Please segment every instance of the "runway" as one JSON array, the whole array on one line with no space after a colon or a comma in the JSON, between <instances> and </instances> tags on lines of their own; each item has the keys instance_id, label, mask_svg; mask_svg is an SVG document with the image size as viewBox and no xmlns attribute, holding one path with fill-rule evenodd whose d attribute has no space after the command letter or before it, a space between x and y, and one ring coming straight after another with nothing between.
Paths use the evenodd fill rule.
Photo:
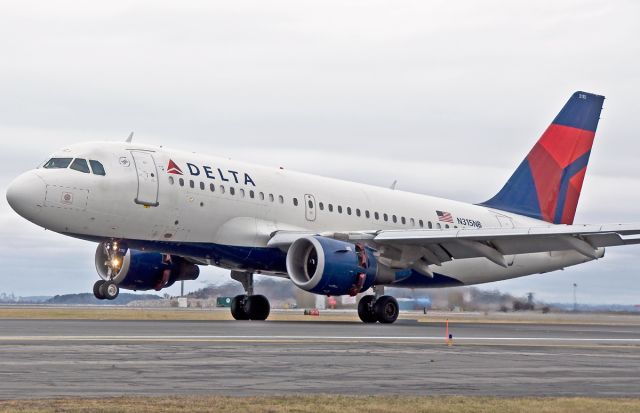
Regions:
<instances>
[{"instance_id":1,"label":"runway","mask_svg":"<svg viewBox=\"0 0 640 413\"><path fill-rule=\"evenodd\" d=\"M453 346L446 346L443 324L401 320L393 325L366 325L356 322L287 322L32 320L0 320L0 399L63 396L108 396L130 394L188 394L211 393L234 395L309 393L433 395L437 394L530 396L638 396L640 392L640 325L481 324L477 323L457 323L449 326L454 338Z\"/></svg>"}]
</instances>

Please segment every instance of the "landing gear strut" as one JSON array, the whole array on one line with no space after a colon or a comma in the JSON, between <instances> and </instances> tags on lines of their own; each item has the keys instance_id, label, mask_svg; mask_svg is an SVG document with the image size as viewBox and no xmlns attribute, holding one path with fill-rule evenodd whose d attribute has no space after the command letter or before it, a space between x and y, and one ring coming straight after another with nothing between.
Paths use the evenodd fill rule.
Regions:
<instances>
[{"instance_id":1,"label":"landing gear strut","mask_svg":"<svg viewBox=\"0 0 640 413\"><path fill-rule=\"evenodd\" d=\"M105 299L110 300L114 300L119 295L119 287L113 280L122 268L124 257L127 251L126 245L121 245L115 240L104 242L102 244L105 259L104 264L107 269L106 280L104 279L99 280L94 284L93 289L94 296L101 300Z\"/></svg>"},{"instance_id":2,"label":"landing gear strut","mask_svg":"<svg viewBox=\"0 0 640 413\"><path fill-rule=\"evenodd\" d=\"M384 290L382 286L376 286L374 289L375 295L369 295L362 297L358 305L358 314L361 320L365 323L375 323L376 321L385 324L389 324L395 322L399 314L399 306L395 298L384 294Z\"/></svg>"},{"instance_id":3,"label":"landing gear strut","mask_svg":"<svg viewBox=\"0 0 640 413\"><path fill-rule=\"evenodd\" d=\"M235 271L231 271L231 278L242 283L246 293L245 295L239 295L233 298L231 304L231 313L235 320L266 320L270 312L270 305L268 299L262 295L254 295L253 282L253 274L248 272Z\"/></svg>"}]
</instances>

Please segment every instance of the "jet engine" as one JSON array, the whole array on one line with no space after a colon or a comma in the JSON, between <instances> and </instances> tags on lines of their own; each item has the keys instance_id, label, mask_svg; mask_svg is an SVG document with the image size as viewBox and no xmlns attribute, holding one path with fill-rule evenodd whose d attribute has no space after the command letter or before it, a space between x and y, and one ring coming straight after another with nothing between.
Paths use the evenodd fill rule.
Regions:
<instances>
[{"instance_id":1,"label":"jet engine","mask_svg":"<svg viewBox=\"0 0 640 413\"><path fill-rule=\"evenodd\" d=\"M311 293L331 295L355 295L368 289L373 283L376 276L377 262L372 249L364 245L350 243L320 236L308 236L295 240L289 249L286 258L287 271L292 282L298 287Z\"/></svg>"},{"instance_id":2,"label":"jet engine","mask_svg":"<svg viewBox=\"0 0 640 413\"><path fill-rule=\"evenodd\" d=\"M121 288L132 290L149 290L153 289L158 291L171 285L178 281L198 279L199 273L199 267L178 256L128 249L122 258L109 253L108 245L102 242L96 250L95 263L98 274L104 281L112 281Z\"/></svg>"}]
</instances>

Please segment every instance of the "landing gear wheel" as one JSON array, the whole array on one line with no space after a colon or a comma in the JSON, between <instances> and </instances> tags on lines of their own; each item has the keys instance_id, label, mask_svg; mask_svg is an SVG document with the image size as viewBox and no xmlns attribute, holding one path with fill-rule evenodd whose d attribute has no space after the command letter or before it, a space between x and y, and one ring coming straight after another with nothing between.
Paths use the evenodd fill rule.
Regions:
<instances>
[{"instance_id":1,"label":"landing gear wheel","mask_svg":"<svg viewBox=\"0 0 640 413\"><path fill-rule=\"evenodd\" d=\"M105 296L101 293L100 289L105 282L104 280L99 280L94 283L93 290L94 295L97 299L101 300L105 299Z\"/></svg>"},{"instance_id":2,"label":"landing gear wheel","mask_svg":"<svg viewBox=\"0 0 640 413\"><path fill-rule=\"evenodd\" d=\"M381 323L385 324L389 324L395 322L398 317L399 313L399 305L394 297L384 295L386 296L380 296L376 301L374 306L374 310L377 320Z\"/></svg>"},{"instance_id":3,"label":"landing gear wheel","mask_svg":"<svg viewBox=\"0 0 640 413\"><path fill-rule=\"evenodd\" d=\"M377 319L374 309L375 296L371 295L364 295L360 300L358 304L358 314L360 319L365 323L376 323Z\"/></svg>"},{"instance_id":4,"label":"landing gear wheel","mask_svg":"<svg viewBox=\"0 0 640 413\"><path fill-rule=\"evenodd\" d=\"M268 300L265 296L261 295L253 295L249 296L245 303L245 310L251 320L266 320L270 312L270 305Z\"/></svg>"},{"instance_id":5,"label":"landing gear wheel","mask_svg":"<svg viewBox=\"0 0 640 413\"><path fill-rule=\"evenodd\" d=\"M119 287L114 282L110 281L104 281L102 285L98 288L100 293L105 299L110 300L114 300L119 294Z\"/></svg>"},{"instance_id":6,"label":"landing gear wheel","mask_svg":"<svg viewBox=\"0 0 640 413\"><path fill-rule=\"evenodd\" d=\"M249 320L249 313L245 309L245 304L249 297L245 295L238 295L232 299L230 308L232 316L236 320Z\"/></svg>"}]
</instances>

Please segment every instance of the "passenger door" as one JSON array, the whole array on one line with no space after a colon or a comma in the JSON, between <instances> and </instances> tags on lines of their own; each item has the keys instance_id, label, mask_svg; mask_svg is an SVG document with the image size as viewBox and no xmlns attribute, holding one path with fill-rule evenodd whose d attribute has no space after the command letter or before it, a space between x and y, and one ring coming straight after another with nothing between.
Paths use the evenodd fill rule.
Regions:
<instances>
[{"instance_id":1,"label":"passenger door","mask_svg":"<svg viewBox=\"0 0 640 413\"><path fill-rule=\"evenodd\" d=\"M310 221L315 221L316 217L316 210L317 206L316 205L314 196L310 194L305 194L304 196L305 208L305 215L307 220Z\"/></svg>"},{"instance_id":2,"label":"passenger door","mask_svg":"<svg viewBox=\"0 0 640 413\"><path fill-rule=\"evenodd\" d=\"M158 192L159 186L157 169L152 152L133 150L131 152L134 161L134 165L137 173L137 180L138 186L137 191L137 195L135 199L136 203L147 206L158 206Z\"/></svg>"}]
</instances>

